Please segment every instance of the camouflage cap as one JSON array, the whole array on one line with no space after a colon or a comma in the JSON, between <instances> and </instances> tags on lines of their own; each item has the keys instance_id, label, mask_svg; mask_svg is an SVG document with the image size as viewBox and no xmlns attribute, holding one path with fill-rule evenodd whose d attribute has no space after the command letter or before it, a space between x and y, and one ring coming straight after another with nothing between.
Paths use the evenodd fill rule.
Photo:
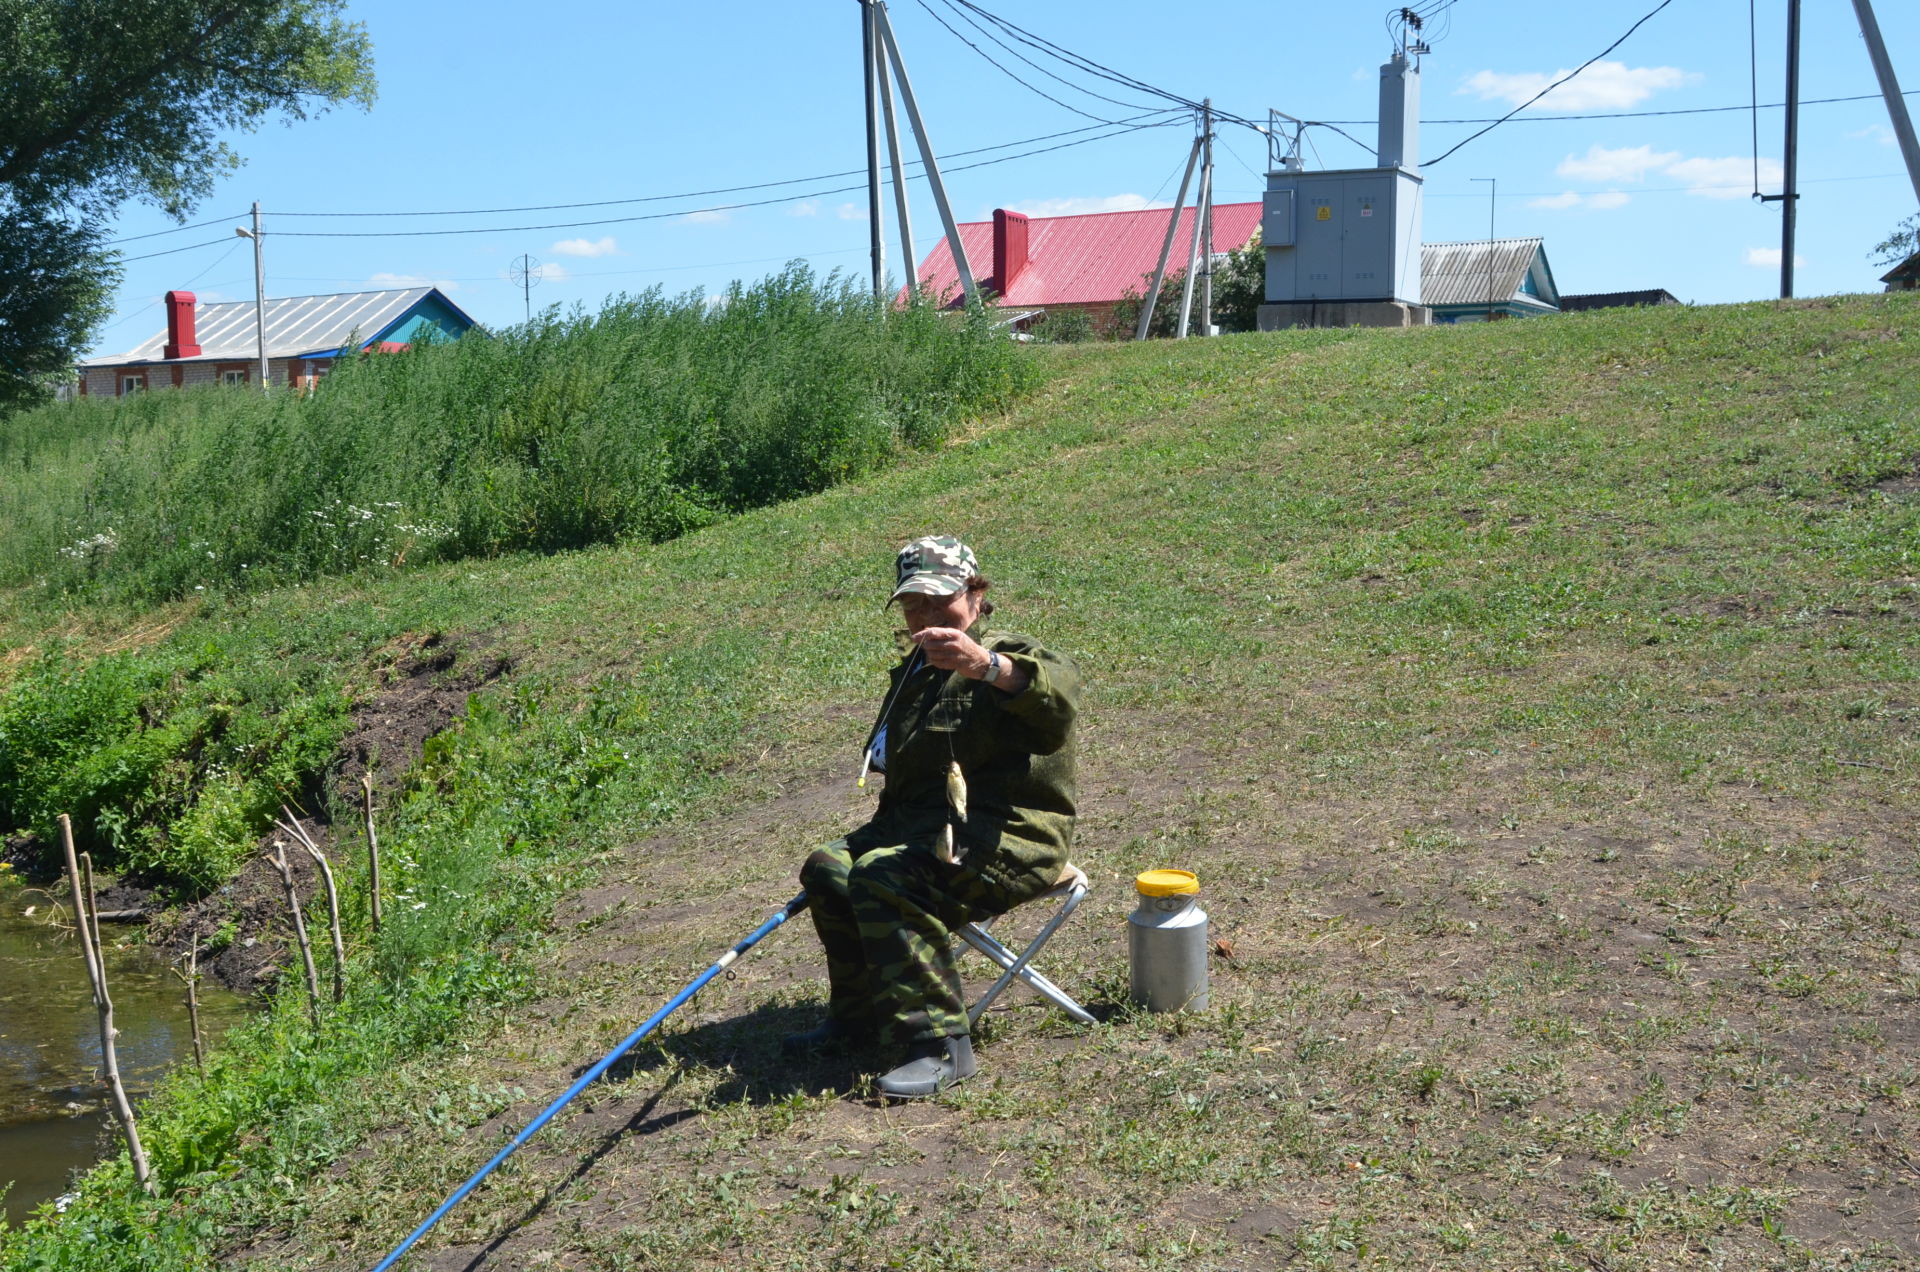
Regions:
<instances>
[{"instance_id":1,"label":"camouflage cap","mask_svg":"<svg viewBox=\"0 0 1920 1272\"><path fill-rule=\"evenodd\" d=\"M925 536L904 546L897 556L897 586L888 601L889 605L904 594L915 593L933 596L951 596L964 590L968 580L979 574L977 560L971 549L953 536Z\"/></svg>"}]
</instances>

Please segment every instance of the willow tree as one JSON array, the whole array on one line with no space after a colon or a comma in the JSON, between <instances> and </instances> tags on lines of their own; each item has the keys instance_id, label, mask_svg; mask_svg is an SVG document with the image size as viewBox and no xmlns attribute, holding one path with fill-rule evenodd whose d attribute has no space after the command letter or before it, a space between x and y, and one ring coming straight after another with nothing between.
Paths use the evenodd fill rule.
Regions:
<instances>
[{"instance_id":1,"label":"willow tree","mask_svg":"<svg viewBox=\"0 0 1920 1272\"><path fill-rule=\"evenodd\" d=\"M370 44L363 25L343 18L346 0L0 0L0 167L0 248L8 267L30 274L36 284L0 287L0 412L45 392L47 368L68 365L107 311L106 294L117 278L117 254L102 245L116 209L131 200L151 204L181 222L242 159L227 140L276 115L300 121L343 103L370 107L375 91Z\"/></svg>"}]
</instances>

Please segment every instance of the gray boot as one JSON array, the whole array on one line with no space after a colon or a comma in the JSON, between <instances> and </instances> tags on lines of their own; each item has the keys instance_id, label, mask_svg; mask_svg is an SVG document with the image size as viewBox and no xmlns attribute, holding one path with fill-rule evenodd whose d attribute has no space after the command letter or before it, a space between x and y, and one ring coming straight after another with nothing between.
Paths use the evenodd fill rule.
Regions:
<instances>
[{"instance_id":1,"label":"gray boot","mask_svg":"<svg viewBox=\"0 0 1920 1272\"><path fill-rule=\"evenodd\" d=\"M914 1099L930 1097L947 1087L976 1074L977 1066L968 1034L912 1044L905 1062L876 1081L876 1090L884 1097L894 1099Z\"/></svg>"}]
</instances>

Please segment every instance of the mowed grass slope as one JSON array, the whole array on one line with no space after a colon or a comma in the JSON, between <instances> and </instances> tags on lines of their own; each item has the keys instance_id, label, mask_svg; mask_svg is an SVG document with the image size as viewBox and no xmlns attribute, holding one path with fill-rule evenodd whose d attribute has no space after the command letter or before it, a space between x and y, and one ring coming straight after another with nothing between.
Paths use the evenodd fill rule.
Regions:
<instances>
[{"instance_id":1,"label":"mowed grass slope","mask_svg":"<svg viewBox=\"0 0 1920 1272\"><path fill-rule=\"evenodd\" d=\"M381 584L263 595L223 622L269 626L332 604L366 616L365 635L422 627L487 631L522 655L518 692L555 708L609 677L650 685L690 717L615 715L604 740L660 750L684 727L698 755L676 806L615 801L592 827L530 996L475 1023L465 1042L338 1085L260 1132L306 1172L207 1193L229 1230L206 1239L247 1267L367 1267L611 1043L790 894L799 857L863 815L851 776L892 641L879 605L893 544L930 529L962 533L981 551L1004 620L1076 655L1094 688L1085 727L1080 860L1097 890L1048 955L1049 972L1109 1017L1085 1030L1011 992L982 1028L982 1076L930 1104L886 1109L865 1100L856 1064L783 1061L774 1039L813 1020L825 983L806 925L775 935L440 1225L417 1266L611 1268L1910 1268L1920 1261L1920 897L1914 811L1920 428L1912 388L1920 308L1898 296L1791 305L1657 310L1407 333L1314 333L1047 351L1055 376L1036 398L905 468L659 545L451 567ZM1206 1016L1140 1017L1123 1006L1130 875L1161 864L1193 868L1230 957L1218 957Z\"/></svg>"}]
</instances>

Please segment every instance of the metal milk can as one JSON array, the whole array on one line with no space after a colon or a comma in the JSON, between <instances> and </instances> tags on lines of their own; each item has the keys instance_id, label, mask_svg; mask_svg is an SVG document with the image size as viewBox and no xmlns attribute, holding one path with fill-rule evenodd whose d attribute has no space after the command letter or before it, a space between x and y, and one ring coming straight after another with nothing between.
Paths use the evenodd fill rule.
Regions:
<instances>
[{"instance_id":1,"label":"metal milk can","mask_svg":"<svg viewBox=\"0 0 1920 1272\"><path fill-rule=\"evenodd\" d=\"M1194 873L1173 869L1150 870L1137 876L1138 906L1129 917L1130 996L1150 1012L1203 1011L1208 1007L1208 917L1198 904L1199 883Z\"/></svg>"}]
</instances>

